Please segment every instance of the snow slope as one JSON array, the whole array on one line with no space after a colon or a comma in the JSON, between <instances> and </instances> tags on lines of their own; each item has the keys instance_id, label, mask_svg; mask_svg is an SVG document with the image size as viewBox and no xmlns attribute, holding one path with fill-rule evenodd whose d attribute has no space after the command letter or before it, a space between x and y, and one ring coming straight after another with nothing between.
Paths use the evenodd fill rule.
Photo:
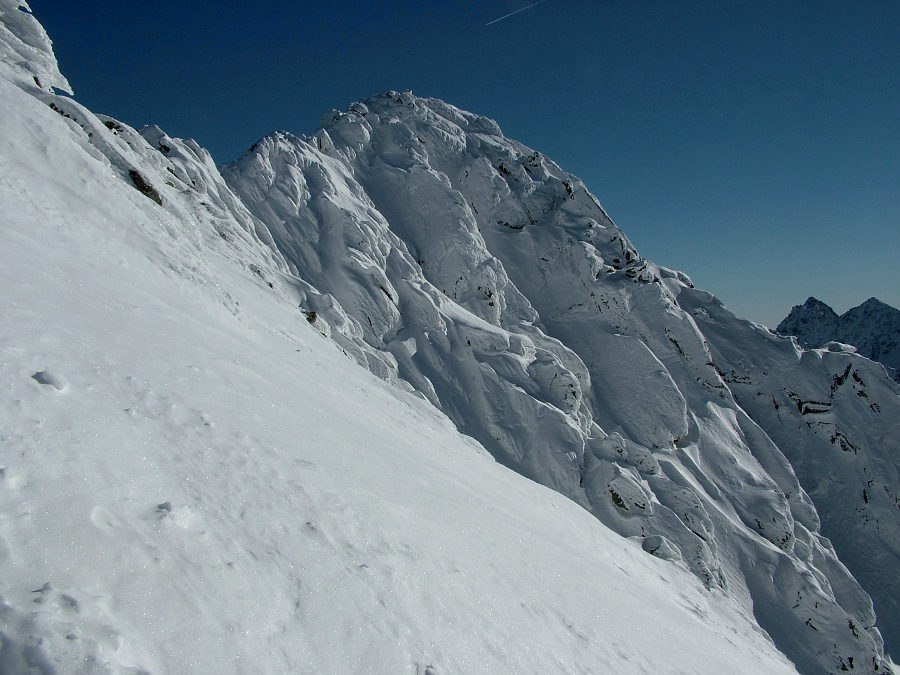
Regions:
<instances>
[{"instance_id":1,"label":"snow slope","mask_svg":"<svg viewBox=\"0 0 900 675\"><path fill-rule=\"evenodd\" d=\"M779 325L776 331L784 335L795 335L806 347L819 348L832 341L853 345L863 356L886 366L895 380L900 381L900 311L873 298L839 316L827 305L811 297L802 305L794 306L789 315Z\"/></svg>"},{"instance_id":2,"label":"snow slope","mask_svg":"<svg viewBox=\"0 0 900 675\"><path fill-rule=\"evenodd\" d=\"M217 212L231 198L203 153L175 140L166 158L122 124L111 128L72 101L52 99L69 117L53 111L23 69L5 53L0 80L0 165L2 356L0 538L0 672L7 673L253 673L653 672L794 671L740 607L721 594L709 594L687 571L649 556L638 545L615 536L576 504L497 465L426 402L380 382L341 353L295 307L296 281L266 244L260 223ZM124 162L158 189L163 206L133 188ZM18 8L3 3L4 19Z\"/></svg>"},{"instance_id":3,"label":"snow slope","mask_svg":"<svg viewBox=\"0 0 900 675\"><path fill-rule=\"evenodd\" d=\"M878 623L889 647L900 639L900 581L896 572L900 567L900 475L897 464L897 440L900 436L900 420L896 407L898 388L881 365L857 355L852 347L832 342L822 349L802 350L793 338L775 335L763 327L735 318L708 294L693 290L681 293L679 303L695 315L709 343L717 366L722 370L737 401L783 451L818 508L823 528L842 560L875 601Z\"/></svg>"},{"instance_id":4,"label":"snow slope","mask_svg":"<svg viewBox=\"0 0 900 675\"><path fill-rule=\"evenodd\" d=\"M149 126L139 132L50 91L63 86L46 35L23 4L0 0L0 252L3 386L0 458L0 671L4 673L455 672L794 672L813 673L886 669L871 602L819 531L851 498L817 486L831 464L811 462L794 472L768 418L743 400L731 345L752 344L754 367L827 361L830 372L865 360L847 353L805 353L735 319L683 275L644 262L581 184L547 159L502 136L495 123L435 101L392 92L326 116L323 129L310 139L276 133L220 174L205 150ZM879 468L885 490L897 492L890 454L898 390L861 365L868 401L846 387L836 394L829 423ZM878 604L887 567L866 581ZM883 527L863 543L891 552ZM869 514L882 517L890 505L874 501ZM788 381L788 371L772 376L771 388Z\"/></svg>"}]
</instances>

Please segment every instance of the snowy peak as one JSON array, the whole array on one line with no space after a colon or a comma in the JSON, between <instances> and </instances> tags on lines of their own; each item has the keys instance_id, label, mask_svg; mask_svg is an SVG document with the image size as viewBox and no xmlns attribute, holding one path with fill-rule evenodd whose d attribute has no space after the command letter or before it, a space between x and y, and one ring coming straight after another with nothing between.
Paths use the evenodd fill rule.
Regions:
<instances>
[{"instance_id":1,"label":"snowy peak","mask_svg":"<svg viewBox=\"0 0 900 675\"><path fill-rule=\"evenodd\" d=\"M872 297L860 305L851 309L839 316L827 305L813 298L809 298L804 305L792 308L791 313L777 326L777 332L786 335L794 335L805 345L812 348L819 348L831 341L846 343L856 347L859 353L865 357L881 363L890 369L894 378L900 378L900 311Z\"/></svg>"},{"instance_id":2,"label":"snowy peak","mask_svg":"<svg viewBox=\"0 0 900 675\"><path fill-rule=\"evenodd\" d=\"M0 414L0 671L7 675L97 673L349 673L595 672L611 666L624 673L663 669L674 661L687 672L763 669L777 674L794 672L740 601L706 591L682 566L660 560L675 553L659 539L646 549L616 536L574 503L499 466L431 405L374 379L340 350L386 380L419 348L419 364L471 391L480 366L461 345L522 383L522 392L480 390L495 427L529 421L544 434L570 422L542 399L576 411L576 358L550 338L502 330L435 290L410 263L348 168L300 139L281 135L262 142L250 163L266 219L286 249L282 257L267 226L229 189L203 148L149 126L139 131L36 86L27 68L0 68L0 137L13 142L0 144L0 305L4 306ZM301 273L347 298L347 308L297 275ZM301 219L279 221L281 213L312 218L306 240ZM521 402L519 413L496 407Z\"/></svg>"},{"instance_id":3,"label":"snowy peak","mask_svg":"<svg viewBox=\"0 0 900 675\"><path fill-rule=\"evenodd\" d=\"M770 436L796 409L798 418L813 402L827 400L836 373L842 373L851 355L836 352L827 362L806 360L799 367L793 343L733 317L710 295L694 289L687 276L644 260L581 182L538 152L503 136L495 122L407 92L389 92L325 114L322 128L308 139L275 133L222 171L230 188L268 228L291 270L312 288L299 301L359 363L388 380L420 393L505 465L572 498L618 534L641 541L643 550L687 568L709 588L748 600L760 623L803 672L826 672L863 661L880 668L881 640L871 603L820 532L818 508L827 514L846 508L838 493L824 492L815 507L787 458ZM832 439L843 438L864 453L869 445L837 415L834 422L802 427L799 443L825 453L842 452ZM860 370L870 400L840 396L847 420L900 406L878 386L877 376ZM775 418L735 397L745 385L781 414ZM822 476L817 466L807 476L811 486Z\"/></svg>"},{"instance_id":4,"label":"snowy peak","mask_svg":"<svg viewBox=\"0 0 900 675\"><path fill-rule=\"evenodd\" d=\"M803 305L794 306L788 316L778 326L776 330L780 334L797 336L804 344L818 346L823 345L831 340L840 317L826 304L813 297L809 297Z\"/></svg>"},{"instance_id":5,"label":"snowy peak","mask_svg":"<svg viewBox=\"0 0 900 675\"><path fill-rule=\"evenodd\" d=\"M32 14L29 5L23 0L0 0L0 62L5 70L10 71L11 79L21 86L38 88L48 92L56 89L71 94L72 90L66 78L60 73L50 39L41 25Z\"/></svg>"},{"instance_id":6,"label":"snowy peak","mask_svg":"<svg viewBox=\"0 0 900 675\"><path fill-rule=\"evenodd\" d=\"M838 315L825 303L811 296L810 295L802 306L796 306L791 310L801 310L810 316L820 316L824 319L837 319Z\"/></svg>"},{"instance_id":7,"label":"snowy peak","mask_svg":"<svg viewBox=\"0 0 900 675\"><path fill-rule=\"evenodd\" d=\"M0 144L0 304L3 308L0 417L0 671L5 675L111 673L230 675L241 673L543 673L660 671L675 661L686 672L762 669L785 675L796 671L736 601L706 592L688 572L613 534L573 502L499 466L428 403L388 386L347 359L323 333L340 314L309 316L297 304L328 299L292 274L268 245L262 229L192 142L169 138L153 127L138 131L71 104L66 117L0 75L0 138L17 141ZM124 167L139 172L161 200L139 191ZM470 315L463 315L489 338L490 329Z\"/></svg>"},{"instance_id":8,"label":"snowy peak","mask_svg":"<svg viewBox=\"0 0 900 675\"><path fill-rule=\"evenodd\" d=\"M376 123L416 119L423 125L441 128L451 133L457 131L499 137L503 136L501 129L494 120L459 109L438 99L415 96L409 89L403 92L390 91L364 99L350 105L344 113L333 109L321 117L322 130L329 131L338 125L358 121L360 117Z\"/></svg>"}]
</instances>

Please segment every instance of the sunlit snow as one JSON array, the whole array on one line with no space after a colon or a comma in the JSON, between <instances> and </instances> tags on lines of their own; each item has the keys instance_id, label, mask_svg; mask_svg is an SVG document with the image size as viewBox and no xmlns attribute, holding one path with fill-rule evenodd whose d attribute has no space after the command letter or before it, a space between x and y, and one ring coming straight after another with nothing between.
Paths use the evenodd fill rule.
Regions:
<instances>
[{"instance_id":1,"label":"sunlit snow","mask_svg":"<svg viewBox=\"0 0 900 675\"><path fill-rule=\"evenodd\" d=\"M0 0L0 617L0 673L6 675L88 673L767 673L886 672L876 612L898 597L893 562L899 535L889 496L900 492L893 458L900 398L881 367L845 351L803 351L793 342L735 318L683 275L643 260L580 182L544 157L502 136L496 123L431 99L392 92L323 116L323 129L309 139L279 133L264 139L221 173L199 145L95 114L56 90L67 88L45 34L25 4ZM858 584L851 572L868 557L887 565ZM866 479L879 483L852 520L838 516L862 496Z\"/></svg>"}]
</instances>

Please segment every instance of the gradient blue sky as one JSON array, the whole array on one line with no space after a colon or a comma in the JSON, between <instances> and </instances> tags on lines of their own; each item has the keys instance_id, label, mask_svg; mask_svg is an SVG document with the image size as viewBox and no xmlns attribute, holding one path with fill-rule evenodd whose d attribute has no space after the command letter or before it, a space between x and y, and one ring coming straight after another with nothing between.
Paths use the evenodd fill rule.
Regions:
<instances>
[{"instance_id":1,"label":"gradient blue sky","mask_svg":"<svg viewBox=\"0 0 900 675\"><path fill-rule=\"evenodd\" d=\"M408 89L496 119L506 134L542 152L584 181L643 255L657 263L685 271L739 315L772 326L812 294L841 312L873 296L900 308L900 0L743 0L547 1L487 26L492 20L530 4L527 0L416 2L411 1L250 3L245 0L128 2L30 0L31 8L50 34L62 69L82 104L135 126L156 123L173 136L196 138L220 163L234 159L255 141L276 129L312 134L323 112L389 89Z\"/></svg>"}]
</instances>

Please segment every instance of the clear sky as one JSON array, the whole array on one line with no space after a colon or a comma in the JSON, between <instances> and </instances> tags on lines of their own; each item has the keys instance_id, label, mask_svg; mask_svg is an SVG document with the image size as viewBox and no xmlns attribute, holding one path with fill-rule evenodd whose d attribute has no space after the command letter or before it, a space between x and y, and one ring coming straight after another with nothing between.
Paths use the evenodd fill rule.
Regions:
<instances>
[{"instance_id":1,"label":"clear sky","mask_svg":"<svg viewBox=\"0 0 900 675\"><path fill-rule=\"evenodd\" d=\"M684 271L741 316L772 326L811 294L842 312L872 296L900 308L900 0L660 0L628 1L546 0L523 10L530 0L424 2L411 0L250 3L245 0L159 0L151 3L54 0L29 0L32 10L51 35L60 65L82 104L135 126L156 123L173 136L194 138L220 162L232 161L256 140L276 130L312 134L324 112L386 90L408 89L496 119L506 135L539 150L583 180L646 259Z\"/></svg>"}]
</instances>

